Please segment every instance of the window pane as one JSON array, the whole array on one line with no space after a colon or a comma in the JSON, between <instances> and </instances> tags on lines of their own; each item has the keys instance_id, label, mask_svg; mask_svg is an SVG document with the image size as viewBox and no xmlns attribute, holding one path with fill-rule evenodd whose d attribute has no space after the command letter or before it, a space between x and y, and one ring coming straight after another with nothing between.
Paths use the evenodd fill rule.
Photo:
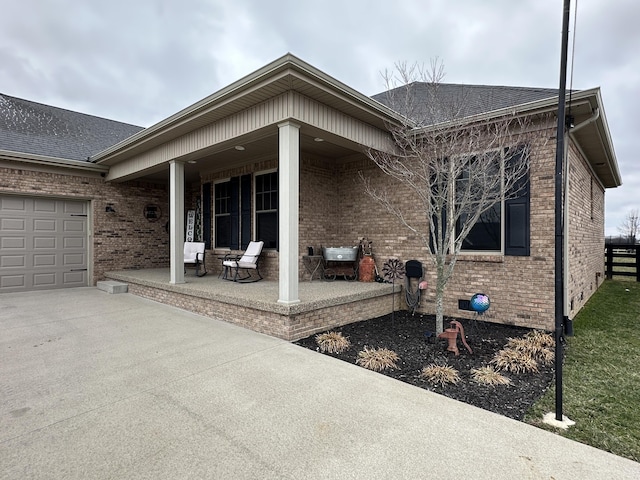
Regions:
<instances>
[{"instance_id":1,"label":"window pane","mask_svg":"<svg viewBox=\"0 0 640 480\"><path fill-rule=\"evenodd\" d=\"M277 223L277 212L265 212L257 214L257 240L263 240L265 248L277 248L277 243L278 232Z\"/></svg>"},{"instance_id":2,"label":"window pane","mask_svg":"<svg viewBox=\"0 0 640 480\"><path fill-rule=\"evenodd\" d=\"M215 247L220 248L230 248L230 238L231 230L230 219L231 219L230 215L226 215L222 216L216 216L215 221Z\"/></svg>"},{"instance_id":3,"label":"window pane","mask_svg":"<svg viewBox=\"0 0 640 480\"><path fill-rule=\"evenodd\" d=\"M224 214L229 213L229 210L230 182L223 182L215 185L215 214Z\"/></svg>"},{"instance_id":4,"label":"window pane","mask_svg":"<svg viewBox=\"0 0 640 480\"><path fill-rule=\"evenodd\" d=\"M478 221L472 228L468 235L463 241L462 250L491 251L501 251L501 205L498 203L482 215ZM456 229L458 233L461 229L464 218L460 218Z\"/></svg>"},{"instance_id":5,"label":"window pane","mask_svg":"<svg viewBox=\"0 0 640 480\"><path fill-rule=\"evenodd\" d=\"M256 203L256 232L257 240L261 240L265 242L265 248L277 248L278 231L277 226L278 191L277 186L278 175L276 171L267 174L256 176L256 191L255 195Z\"/></svg>"}]
</instances>

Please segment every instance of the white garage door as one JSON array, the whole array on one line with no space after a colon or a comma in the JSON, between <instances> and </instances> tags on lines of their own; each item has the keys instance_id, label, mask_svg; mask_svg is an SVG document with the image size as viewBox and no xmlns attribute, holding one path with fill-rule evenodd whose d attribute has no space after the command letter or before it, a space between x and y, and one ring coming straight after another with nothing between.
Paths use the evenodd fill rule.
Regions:
<instances>
[{"instance_id":1,"label":"white garage door","mask_svg":"<svg viewBox=\"0 0 640 480\"><path fill-rule=\"evenodd\" d=\"M7 292L87 286L87 220L88 202L82 201L0 195L0 293Z\"/></svg>"}]
</instances>

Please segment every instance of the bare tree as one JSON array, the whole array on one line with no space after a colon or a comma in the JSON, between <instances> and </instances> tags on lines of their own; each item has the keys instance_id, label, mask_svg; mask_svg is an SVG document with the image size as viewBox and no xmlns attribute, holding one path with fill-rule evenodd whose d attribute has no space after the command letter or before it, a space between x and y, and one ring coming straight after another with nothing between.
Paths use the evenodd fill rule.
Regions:
<instances>
[{"instance_id":1,"label":"bare tree","mask_svg":"<svg viewBox=\"0 0 640 480\"><path fill-rule=\"evenodd\" d=\"M638 237L638 233L640 233L640 214L638 209L631 209L626 215L618 230L624 238L625 237L631 243L635 244Z\"/></svg>"},{"instance_id":2,"label":"bare tree","mask_svg":"<svg viewBox=\"0 0 640 480\"><path fill-rule=\"evenodd\" d=\"M504 200L519 196L529 186L526 182L532 143L545 143L552 118L542 115L537 118L520 115L514 111L502 112L497 117L478 113L491 108L472 103L462 88L454 96L451 89L442 88L443 68L436 60L428 70L415 66L397 65L393 74L385 73L388 97L382 101L405 117L396 124L388 126L396 150L392 153L369 149L366 154L389 177L398 182L390 187L388 182L376 183L361 173L366 192L382 205L427 246L436 276L436 327L438 334L443 331L445 287L452 275L461 250L470 243L469 235L476 226L498 225L497 235L501 235L500 222L500 207ZM405 187L412 198L411 204L400 201L397 190Z\"/></svg>"}]
</instances>

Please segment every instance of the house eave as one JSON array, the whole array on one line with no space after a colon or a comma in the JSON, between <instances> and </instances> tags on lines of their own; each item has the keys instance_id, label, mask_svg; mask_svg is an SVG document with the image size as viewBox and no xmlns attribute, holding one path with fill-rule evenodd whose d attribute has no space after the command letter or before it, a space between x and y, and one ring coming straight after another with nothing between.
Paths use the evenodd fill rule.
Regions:
<instances>
[{"instance_id":1,"label":"house eave","mask_svg":"<svg viewBox=\"0 0 640 480\"><path fill-rule=\"evenodd\" d=\"M99 165L86 161L73 160L62 158L4 150L0 150L0 160L14 162L30 164L42 166L53 167L96 173L105 173L109 170L108 166L103 165Z\"/></svg>"},{"instance_id":2,"label":"house eave","mask_svg":"<svg viewBox=\"0 0 640 480\"><path fill-rule=\"evenodd\" d=\"M581 147L587 156L587 160L605 188L614 188L620 186L622 182L607 120L604 109L600 88L596 87L591 89L578 91L567 95L567 114L573 115L576 124L586 121L596 111L600 111L597 119L575 133L572 137ZM475 122L489 121L507 115L514 115L519 116L552 113L557 113L558 107L558 96L553 96L548 98L487 112L480 114L417 129L416 132L425 132L436 129L457 124L462 125Z\"/></svg>"},{"instance_id":3,"label":"house eave","mask_svg":"<svg viewBox=\"0 0 640 480\"><path fill-rule=\"evenodd\" d=\"M90 161L98 164L111 165L205 125L214 122L288 90L296 90L323 103L328 101L367 122L384 130L388 122L397 122L400 118L399 114L376 101L360 93L294 56L287 54L256 71L150 127L143 130L123 141L93 156Z\"/></svg>"}]
</instances>

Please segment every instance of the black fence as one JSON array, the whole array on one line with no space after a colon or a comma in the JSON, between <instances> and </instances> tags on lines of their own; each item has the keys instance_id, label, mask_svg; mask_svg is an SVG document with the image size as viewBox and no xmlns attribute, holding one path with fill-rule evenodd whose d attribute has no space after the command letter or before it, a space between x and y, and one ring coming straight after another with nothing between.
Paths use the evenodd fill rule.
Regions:
<instances>
[{"instance_id":1,"label":"black fence","mask_svg":"<svg viewBox=\"0 0 640 480\"><path fill-rule=\"evenodd\" d=\"M636 278L636 281L640 282L640 245L635 244L617 243L607 243L605 246L605 264L606 278L611 280L614 275L619 276L632 276Z\"/></svg>"}]
</instances>

